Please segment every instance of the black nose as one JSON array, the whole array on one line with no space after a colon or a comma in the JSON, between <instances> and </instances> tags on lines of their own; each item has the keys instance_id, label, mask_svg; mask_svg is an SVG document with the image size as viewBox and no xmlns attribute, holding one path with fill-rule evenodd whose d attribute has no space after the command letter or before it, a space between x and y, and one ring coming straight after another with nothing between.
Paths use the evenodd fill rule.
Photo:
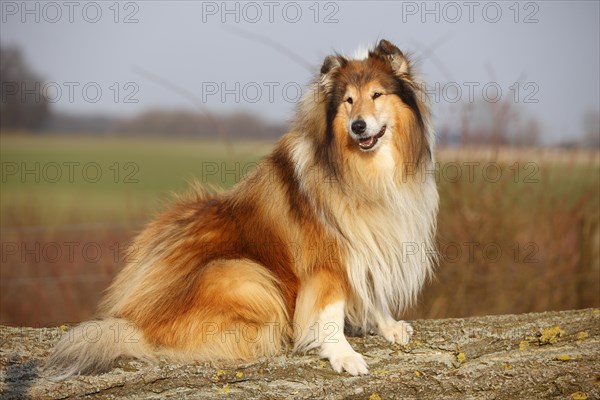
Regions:
<instances>
[{"instance_id":1,"label":"black nose","mask_svg":"<svg viewBox=\"0 0 600 400\"><path fill-rule=\"evenodd\" d=\"M363 134L366 130L367 125L365 121L361 119L355 121L351 124L351 128L354 133L358 135Z\"/></svg>"}]
</instances>

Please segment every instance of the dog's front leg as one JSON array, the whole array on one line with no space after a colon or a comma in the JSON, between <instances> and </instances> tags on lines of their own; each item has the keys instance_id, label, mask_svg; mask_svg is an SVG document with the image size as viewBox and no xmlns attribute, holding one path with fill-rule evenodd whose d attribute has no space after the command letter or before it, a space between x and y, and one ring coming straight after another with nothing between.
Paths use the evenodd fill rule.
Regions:
<instances>
[{"instance_id":1,"label":"dog's front leg","mask_svg":"<svg viewBox=\"0 0 600 400\"><path fill-rule=\"evenodd\" d=\"M334 370L338 372L346 371L352 375L368 374L368 367L362 355L355 351L348 342L344 334L344 328L346 296L345 287L337 282L330 280L332 278L329 273L319 273L303 281L298 295L294 317L295 337L295 350L302 351L318 348L320 356L329 360Z\"/></svg>"},{"instance_id":2,"label":"dog's front leg","mask_svg":"<svg viewBox=\"0 0 600 400\"><path fill-rule=\"evenodd\" d=\"M392 343L397 343L405 346L409 341L413 333L413 327L408 323L401 320L397 321L387 312L376 311L375 315L378 333L387 340Z\"/></svg>"},{"instance_id":3,"label":"dog's front leg","mask_svg":"<svg viewBox=\"0 0 600 400\"><path fill-rule=\"evenodd\" d=\"M344 334L344 317L345 301L339 300L326 306L320 311L318 319L319 335L322 340L320 346L320 353L321 357L328 358L335 371L340 372L344 370L353 375L368 374L368 367L361 354L355 351L348 342Z\"/></svg>"}]
</instances>

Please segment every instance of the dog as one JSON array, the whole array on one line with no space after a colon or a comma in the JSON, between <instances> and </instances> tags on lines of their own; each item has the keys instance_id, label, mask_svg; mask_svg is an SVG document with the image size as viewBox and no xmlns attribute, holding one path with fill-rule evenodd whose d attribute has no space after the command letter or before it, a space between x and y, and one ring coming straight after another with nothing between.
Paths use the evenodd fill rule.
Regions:
<instances>
[{"instance_id":1,"label":"dog","mask_svg":"<svg viewBox=\"0 0 600 400\"><path fill-rule=\"evenodd\" d=\"M344 326L359 334L376 332L392 343L406 344L414 330L399 317L412 304L437 263L434 246L438 198L433 169L434 136L430 124L430 114L411 60L391 42L384 40L355 58L334 54L326 57L318 74L300 100L291 127L265 159L229 191L214 194L197 187L190 196L177 198L173 206L151 222L134 241L135 256L114 279L99 307L97 319L79 325L63 335L45 367L59 377L108 371L118 357L130 357L151 361L161 357L182 362L201 360L243 360L273 356L290 349L301 353L316 348L320 356L329 360L334 371L356 375L369 373L365 359L351 347L344 333Z\"/></svg>"}]
</instances>

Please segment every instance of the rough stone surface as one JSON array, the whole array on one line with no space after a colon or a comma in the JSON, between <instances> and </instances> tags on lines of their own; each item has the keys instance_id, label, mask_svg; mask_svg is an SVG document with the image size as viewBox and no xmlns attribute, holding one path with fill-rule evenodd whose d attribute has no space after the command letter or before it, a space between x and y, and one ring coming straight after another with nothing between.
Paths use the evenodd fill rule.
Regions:
<instances>
[{"instance_id":1,"label":"rough stone surface","mask_svg":"<svg viewBox=\"0 0 600 400\"><path fill-rule=\"evenodd\" d=\"M448 398L473 398L484 399L525 398L600 399L600 309L587 309L571 311L477 317L461 319L425 320L412 321L416 333L407 346L390 345L378 336L349 339L354 347L364 355L370 367L370 375L358 377L335 373L326 361L313 354L301 355L288 355L241 364L237 363L177 365L163 362L158 365L151 365L136 361L119 361L111 372L96 376L77 376L58 383L43 376L40 367L65 328L31 328L0 327L0 398L19 398L61 399L80 398L171 399L189 398L298 399L323 398L327 399Z\"/></svg>"}]
</instances>

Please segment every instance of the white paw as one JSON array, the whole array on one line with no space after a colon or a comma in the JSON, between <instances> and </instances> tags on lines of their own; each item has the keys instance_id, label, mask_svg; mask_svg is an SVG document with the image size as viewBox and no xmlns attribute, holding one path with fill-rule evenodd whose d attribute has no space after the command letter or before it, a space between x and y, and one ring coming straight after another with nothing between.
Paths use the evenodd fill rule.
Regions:
<instances>
[{"instance_id":1,"label":"white paw","mask_svg":"<svg viewBox=\"0 0 600 400\"><path fill-rule=\"evenodd\" d=\"M390 323L379 327L379 331L380 335L393 344L393 343L397 343L402 345L406 345L409 341L414 331L411 325L404 321L394 321Z\"/></svg>"},{"instance_id":2,"label":"white paw","mask_svg":"<svg viewBox=\"0 0 600 400\"><path fill-rule=\"evenodd\" d=\"M362 375L368 374L368 366L364 359L362 355L352 350L352 353L348 353L340 356L334 356L330 357L330 362L334 370L339 373L346 371L353 376Z\"/></svg>"}]
</instances>

